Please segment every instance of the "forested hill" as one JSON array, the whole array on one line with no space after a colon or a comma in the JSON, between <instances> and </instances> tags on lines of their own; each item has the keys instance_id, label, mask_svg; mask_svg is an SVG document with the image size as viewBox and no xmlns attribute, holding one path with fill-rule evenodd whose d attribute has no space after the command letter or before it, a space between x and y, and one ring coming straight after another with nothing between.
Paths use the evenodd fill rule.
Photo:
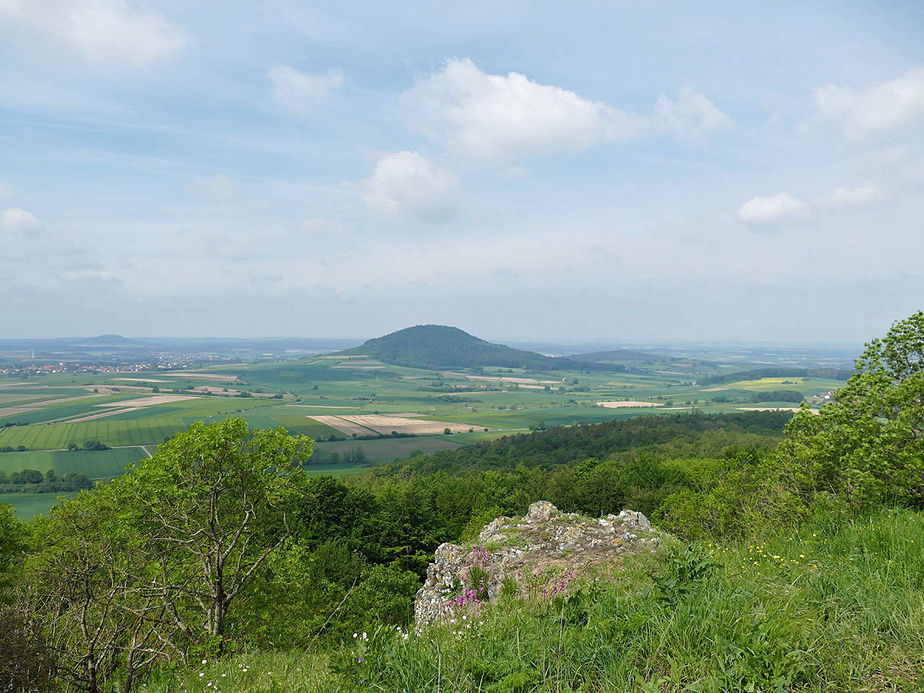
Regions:
<instances>
[{"instance_id":1,"label":"forested hill","mask_svg":"<svg viewBox=\"0 0 924 693\"><path fill-rule=\"evenodd\" d=\"M485 367L490 366L536 370L561 370L592 369L623 370L618 366L604 366L544 355L488 342L454 327L437 325L421 325L403 329L381 337L368 340L361 346L339 352L335 355L365 355L389 364L428 369Z\"/></svg>"},{"instance_id":2,"label":"forested hill","mask_svg":"<svg viewBox=\"0 0 924 693\"><path fill-rule=\"evenodd\" d=\"M630 450L642 454L682 458L693 457L720 457L728 447L773 447L780 439L785 425L792 416L792 412L768 411L727 414L642 416L630 419L619 419L603 423L553 428L549 430L513 435L452 450L446 450L396 463L379 469L384 474L409 472L427 474L439 471L462 472L474 469L511 469L521 465L528 467L563 465L592 457L603 458Z\"/></svg>"}]
</instances>

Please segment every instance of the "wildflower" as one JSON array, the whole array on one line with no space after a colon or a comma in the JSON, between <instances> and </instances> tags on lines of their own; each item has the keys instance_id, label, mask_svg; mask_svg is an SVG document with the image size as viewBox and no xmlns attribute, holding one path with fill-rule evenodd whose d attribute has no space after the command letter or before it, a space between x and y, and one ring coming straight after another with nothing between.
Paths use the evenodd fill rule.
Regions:
<instances>
[{"instance_id":1,"label":"wildflower","mask_svg":"<svg viewBox=\"0 0 924 693\"><path fill-rule=\"evenodd\" d=\"M354 638L354 639L358 637L358 633L354 632L352 637Z\"/></svg>"},{"instance_id":2,"label":"wildflower","mask_svg":"<svg viewBox=\"0 0 924 693\"><path fill-rule=\"evenodd\" d=\"M203 659L201 663L204 665L207 664L207 660L205 659Z\"/></svg>"},{"instance_id":3,"label":"wildflower","mask_svg":"<svg viewBox=\"0 0 924 693\"><path fill-rule=\"evenodd\" d=\"M200 672L199 675L200 679L202 677L204 677L204 673L202 672Z\"/></svg>"}]
</instances>

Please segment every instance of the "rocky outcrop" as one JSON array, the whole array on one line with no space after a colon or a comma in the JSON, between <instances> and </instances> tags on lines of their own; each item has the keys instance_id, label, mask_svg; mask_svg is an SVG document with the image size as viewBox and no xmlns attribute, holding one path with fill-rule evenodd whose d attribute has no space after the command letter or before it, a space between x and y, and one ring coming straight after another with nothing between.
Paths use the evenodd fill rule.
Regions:
<instances>
[{"instance_id":1,"label":"rocky outcrop","mask_svg":"<svg viewBox=\"0 0 924 693\"><path fill-rule=\"evenodd\" d=\"M574 579L596 566L616 561L623 554L655 549L661 542L661 537L643 514L629 510L597 519L593 519L573 513L563 513L546 500L529 505L528 514L521 518L498 517L483 528L475 545L467 546L445 543L436 550L434 562L429 565L426 580L415 598L415 619L418 629L438 619L497 599L501 595L551 597L566 591Z\"/></svg>"}]
</instances>

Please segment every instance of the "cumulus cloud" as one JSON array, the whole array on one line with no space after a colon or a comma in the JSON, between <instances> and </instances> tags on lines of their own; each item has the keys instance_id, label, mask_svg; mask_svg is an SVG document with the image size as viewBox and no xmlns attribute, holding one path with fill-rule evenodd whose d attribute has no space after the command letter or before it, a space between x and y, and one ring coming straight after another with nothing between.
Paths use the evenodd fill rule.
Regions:
<instances>
[{"instance_id":1,"label":"cumulus cloud","mask_svg":"<svg viewBox=\"0 0 924 693\"><path fill-rule=\"evenodd\" d=\"M40 222L32 213L20 208L5 208L0 216L0 229L6 232L21 233L31 231L40 227Z\"/></svg>"},{"instance_id":2,"label":"cumulus cloud","mask_svg":"<svg viewBox=\"0 0 924 693\"><path fill-rule=\"evenodd\" d=\"M706 132L730 126L732 122L703 95L689 88L682 90L675 100L662 95L651 116L629 113L602 102L587 100L573 92L557 86L538 83L521 74L493 75L483 71L469 59L454 59L448 61L442 70L419 80L402 98L402 112L409 126L431 139L476 159L502 161L561 152L580 151L602 143L627 140L644 135L665 132L684 138L697 137Z\"/></svg>"},{"instance_id":3,"label":"cumulus cloud","mask_svg":"<svg viewBox=\"0 0 924 693\"><path fill-rule=\"evenodd\" d=\"M442 221L452 217L456 213L460 194L458 180L452 172L436 167L425 157L417 152L401 151L385 155L378 160L371 178L367 180L364 200L370 208L391 216L409 216L428 221Z\"/></svg>"},{"instance_id":4,"label":"cumulus cloud","mask_svg":"<svg viewBox=\"0 0 924 693\"><path fill-rule=\"evenodd\" d=\"M35 38L44 48L52 47L94 65L106 67L144 67L179 53L187 42L183 31L155 13L134 8L125 0L0 0L0 21L0 27L5 23L25 47L33 43L28 38Z\"/></svg>"},{"instance_id":5,"label":"cumulus cloud","mask_svg":"<svg viewBox=\"0 0 924 693\"><path fill-rule=\"evenodd\" d=\"M682 88L675 100L665 95L660 96L655 105L652 118L653 124L657 129L667 132L681 139L694 140L701 139L703 135L711 131L729 129L733 126L732 120L715 106L707 97L689 87Z\"/></svg>"},{"instance_id":6,"label":"cumulus cloud","mask_svg":"<svg viewBox=\"0 0 924 693\"><path fill-rule=\"evenodd\" d=\"M227 201L232 197L235 187L233 182L227 175L221 174L214 175L216 176L205 178L196 178L190 184L190 189L194 194L202 199L212 201Z\"/></svg>"},{"instance_id":7,"label":"cumulus cloud","mask_svg":"<svg viewBox=\"0 0 924 693\"><path fill-rule=\"evenodd\" d=\"M284 109L299 116L307 116L332 91L343 85L342 72L336 69L321 73L304 73L285 65L278 65L268 69L267 76L270 81L273 99Z\"/></svg>"},{"instance_id":8,"label":"cumulus cloud","mask_svg":"<svg viewBox=\"0 0 924 693\"><path fill-rule=\"evenodd\" d=\"M836 187L824 201L827 206L836 207L853 207L866 205L878 201L883 198L883 193L881 189L874 184L867 184L857 187Z\"/></svg>"},{"instance_id":9,"label":"cumulus cloud","mask_svg":"<svg viewBox=\"0 0 924 693\"><path fill-rule=\"evenodd\" d=\"M739 220L752 225L773 225L803 218L809 213L809 206L804 202L785 192L781 192L772 195L752 198L741 205L737 213Z\"/></svg>"},{"instance_id":10,"label":"cumulus cloud","mask_svg":"<svg viewBox=\"0 0 924 693\"><path fill-rule=\"evenodd\" d=\"M582 150L604 141L630 138L639 134L643 126L639 119L602 103L585 100L573 92L554 86L539 84L521 74L491 75L482 71L469 59L449 60L443 70L421 80L402 99L403 110L412 128L453 148L482 159L504 159L563 151Z\"/></svg>"},{"instance_id":11,"label":"cumulus cloud","mask_svg":"<svg viewBox=\"0 0 924 693\"><path fill-rule=\"evenodd\" d=\"M924 68L912 69L897 78L865 90L859 90L833 85L827 85L816 90L814 96L816 110L823 118L840 122L847 137L852 138L888 133L924 121Z\"/></svg>"}]
</instances>

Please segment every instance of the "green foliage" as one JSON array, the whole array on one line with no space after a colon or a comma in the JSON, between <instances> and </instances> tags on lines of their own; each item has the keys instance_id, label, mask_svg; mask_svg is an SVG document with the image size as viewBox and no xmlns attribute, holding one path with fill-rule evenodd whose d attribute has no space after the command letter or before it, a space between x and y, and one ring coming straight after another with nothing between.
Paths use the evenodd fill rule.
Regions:
<instances>
[{"instance_id":1,"label":"green foliage","mask_svg":"<svg viewBox=\"0 0 924 693\"><path fill-rule=\"evenodd\" d=\"M12 600L9 590L11 582L11 573L20 555L25 548L25 540L26 534L24 525L14 517L12 507L8 504L0 504L0 605Z\"/></svg>"},{"instance_id":2,"label":"green foliage","mask_svg":"<svg viewBox=\"0 0 924 693\"><path fill-rule=\"evenodd\" d=\"M856 508L884 502L896 502L924 510L924 312L920 311L905 320L895 323L884 338L869 342L846 386L836 392L833 400L816 417L805 411L800 413L788 424L786 441L780 446L780 461L785 467L794 490L808 501L820 494L841 497Z\"/></svg>"},{"instance_id":3,"label":"green foliage","mask_svg":"<svg viewBox=\"0 0 924 693\"><path fill-rule=\"evenodd\" d=\"M718 566L714 560L709 556L701 545L697 543L692 543L680 548L674 548L666 558L661 570L653 576L655 589L659 597L669 604L675 605L680 599L686 596L700 583L707 579L716 572Z\"/></svg>"},{"instance_id":4,"label":"green foliage","mask_svg":"<svg viewBox=\"0 0 924 693\"><path fill-rule=\"evenodd\" d=\"M395 466L401 471L431 473L439 470L492 469L510 469L520 465L528 466L563 465L592 457L605 458L623 452L651 452L669 458L718 456L730 445L762 445L768 447L777 443L785 425L792 415L788 412L750 412L746 413L706 415L670 415L643 417L579 426L557 426L545 431L511 435L455 450L440 451L423 458L405 461Z\"/></svg>"},{"instance_id":5,"label":"green foliage","mask_svg":"<svg viewBox=\"0 0 924 693\"><path fill-rule=\"evenodd\" d=\"M54 682L55 662L49 650L38 638L33 626L21 612L8 607L0 606L0 689L7 693L45 693L54 690Z\"/></svg>"}]
</instances>

